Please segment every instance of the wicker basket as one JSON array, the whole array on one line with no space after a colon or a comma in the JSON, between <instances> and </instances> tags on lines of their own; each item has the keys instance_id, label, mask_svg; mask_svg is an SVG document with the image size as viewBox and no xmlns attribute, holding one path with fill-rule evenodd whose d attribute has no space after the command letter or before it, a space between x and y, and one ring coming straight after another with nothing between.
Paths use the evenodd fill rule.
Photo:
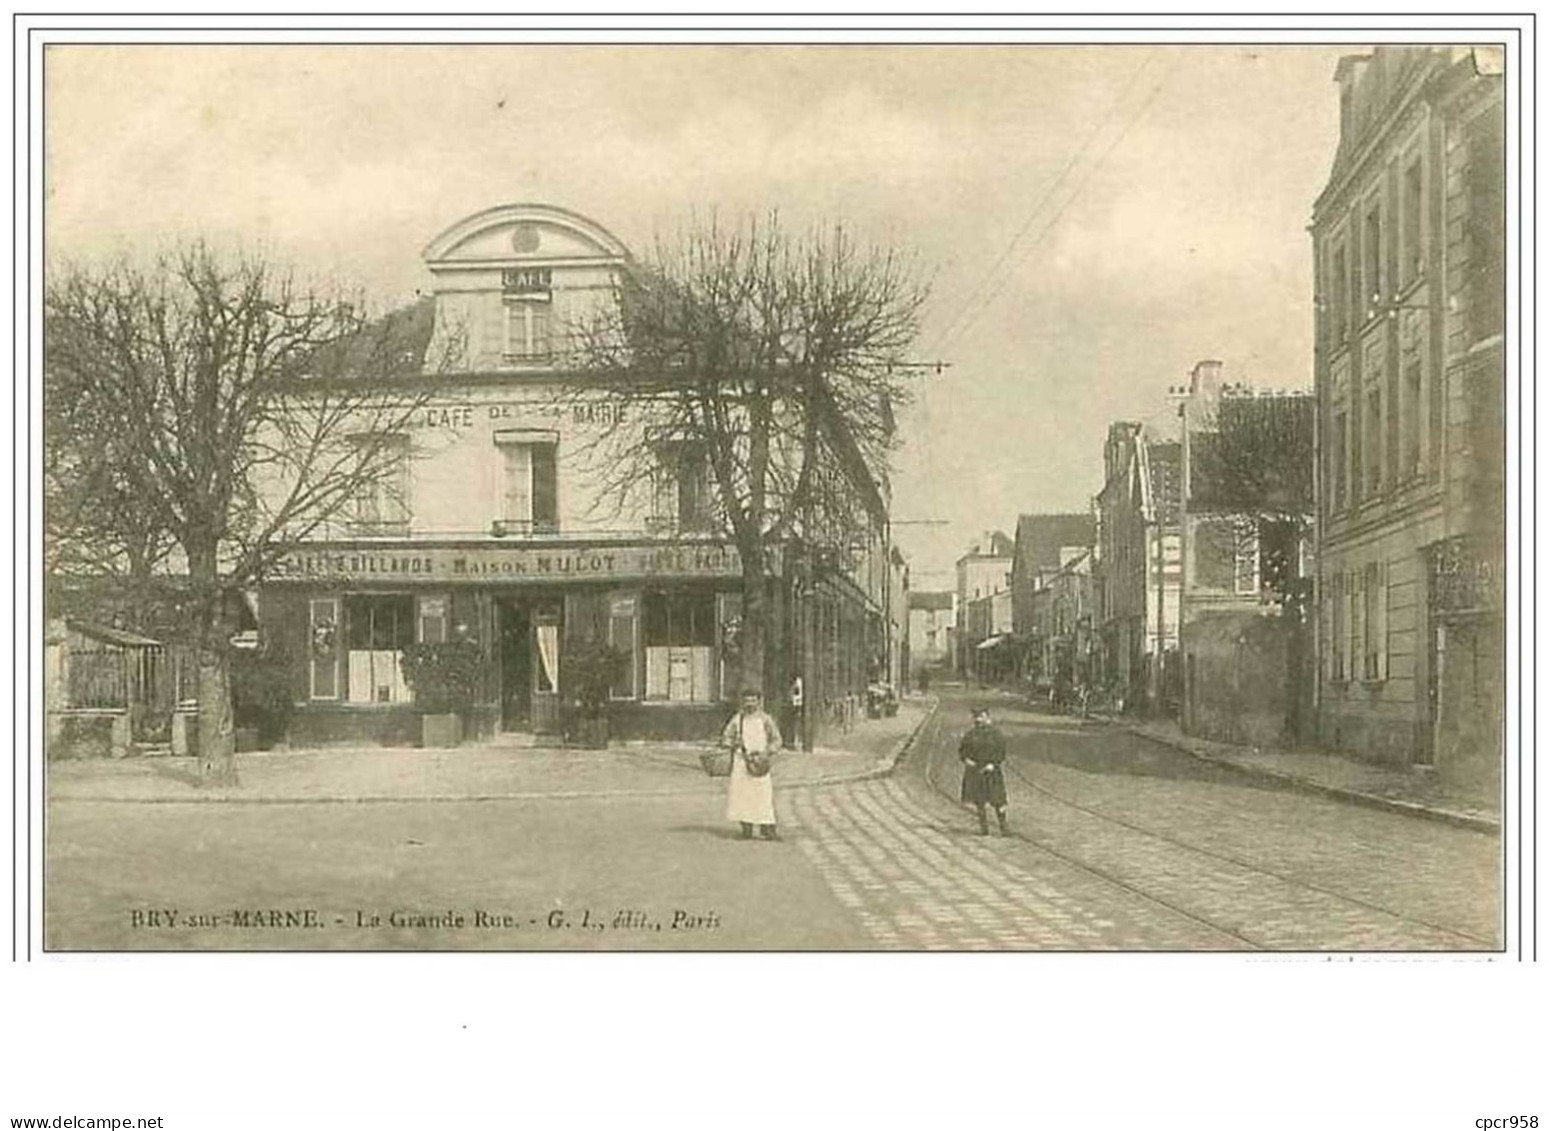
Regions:
<instances>
[{"instance_id":1,"label":"wicker basket","mask_svg":"<svg viewBox=\"0 0 1549 1131\"><path fill-rule=\"evenodd\" d=\"M700 758L701 764L707 774L713 777L726 777L730 775L732 763L732 753L728 750L714 750L701 753Z\"/></svg>"}]
</instances>

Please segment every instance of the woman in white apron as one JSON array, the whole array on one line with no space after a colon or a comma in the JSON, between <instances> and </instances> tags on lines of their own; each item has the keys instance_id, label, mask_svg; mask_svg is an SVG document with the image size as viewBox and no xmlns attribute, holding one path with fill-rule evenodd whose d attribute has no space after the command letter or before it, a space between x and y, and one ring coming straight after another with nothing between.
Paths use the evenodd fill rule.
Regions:
<instances>
[{"instance_id":1,"label":"woman in white apron","mask_svg":"<svg viewBox=\"0 0 1549 1131\"><path fill-rule=\"evenodd\" d=\"M732 751L732 762L727 795L726 818L740 824L742 838L751 840L755 825L764 839L779 840L773 801L772 776L768 768L774 755L782 746L781 734L775 721L762 710L760 693L751 690L743 693L740 711L725 726L721 740L722 745Z\"/></svg>"}]
</instances>

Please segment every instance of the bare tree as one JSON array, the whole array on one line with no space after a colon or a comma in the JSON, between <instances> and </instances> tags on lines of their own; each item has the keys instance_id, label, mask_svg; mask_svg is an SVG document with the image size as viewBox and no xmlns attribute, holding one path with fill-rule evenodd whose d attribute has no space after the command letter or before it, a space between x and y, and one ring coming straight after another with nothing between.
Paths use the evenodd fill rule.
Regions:
<instances>
[{"instance_id":1,"label":"bare tree","mask_svg":"<svg viewBox=\"0 0 1549 1131\"><path fill-rule=\"evenodd\" d=\"M893 249L860 246L840 225L792 237L773 215L727 227L714 218L689 225L675 244L658 243L648 263L632 264L619 280L615 303L577 334L580 372L575 395L586 397L603 388L627 410L600 433L590 454L604 502L621 512L641 504L640 490L685 450L704 460L715 503L710 518L740 552L743 585L743 622L739 645L745 682L767 681L767 643L776 631L777 608L769 601L772 547L793 537L809 547L826 533L835 538L882 505L889 453L896 442L893 412L909 399L912 368L904 362L927 291L911 259Z\"/></svg>"},{"instance_id":2,"label":"bare tree","mask_svg":"<svg viewBox=\"0 0 1549 1131\"><path fill-rule=\"evenodd\" d=\"M1311 396L1269 396L1229 395L1191 422L1190 508L1219 515L1230 524L1237 557L1259 556L1264 587L1281 602L1301 589L1297 557L1298 546L1308 537L1313 516L1314 406Z\"/></svg>"},{"instance_id":3,"label":"bare tree","mask_svg":"<svg viewBox=\"0 0 1549 1131\"><path fill-rule=\"evenodd\" d=\"M98 272L70 266L51 273L44 300L49 567L141 581L154 573L190 612L189 642L196 651L201 779L229 783L235 776L228 653L234 603L304 539L347 514L354 501L387 488L398 480L403 426L429 395L411 379L422 372L429 311L416 308L379 320L368 319L359 303L307 291L259 260L224 261L201 243L143 269L125 263Z\"/></svg>"}]
</instances>

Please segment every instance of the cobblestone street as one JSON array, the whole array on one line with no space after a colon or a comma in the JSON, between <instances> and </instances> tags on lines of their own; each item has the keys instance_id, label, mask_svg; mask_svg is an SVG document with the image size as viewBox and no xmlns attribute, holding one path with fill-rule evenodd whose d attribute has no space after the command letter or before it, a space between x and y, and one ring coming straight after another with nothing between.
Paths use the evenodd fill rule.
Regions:
<instances>
[{"instance_id":1,"label":"cobblestone street","mask_svg":"<svg viewBox=\"0 0 1549 1131\"><path fill-rule=\"evenodd\" d=\"M51 779L47 939L58 948L285 948L1131 950L1493 950L1498 939L1500 839L1485 833L1276 788L1121 729L1033 711L1008 697L948 691L891 774L881 771L925 713L920 700L842 736L851 752L787 753L775 774L785 844L740 844L722 817L724 785L704 776L692 749L620 748L606 752L469 749L458 757L415 751L252 758L242 786L218 796L200 794L154 760L68 764ZM979 837L974 817L956 801L960 772L955 749L973 703L990 703L1009 744L1010 836ZM236 909L313 908L321 926L261 931L229 920ZM486 911L514 921L491 928L449 928L424 916ZM177 908L184 927L149 926L146 911ZM704 929L673 929L678 913L710 916Z\"/></svg>"},{"instance_id":2,"label":"cobblestone street","mask_svg":"<svg viewBox=\"0 0 1549 1131\"><path fill-rule=\"evenodd\" d=\"M945 698L897 776L798 793L792 804L805 854L878 946L935 949L1094 949L1488 950L1498 945L1500 841L1488 835L1253 785L1236 775L1114 728L1039 714L1002 699L991 700L1010 741L1011 838L976 836L971 816L953 801L958 781L955 741L967 721L968 695Z\"/></svg>"}]
</instances>

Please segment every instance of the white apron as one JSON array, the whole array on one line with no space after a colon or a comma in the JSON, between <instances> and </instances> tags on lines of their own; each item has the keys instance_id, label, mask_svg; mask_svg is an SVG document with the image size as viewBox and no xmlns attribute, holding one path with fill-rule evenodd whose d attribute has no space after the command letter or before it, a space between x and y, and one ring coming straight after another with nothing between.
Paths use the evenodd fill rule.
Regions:
<instances>
[{"instance_id":1,"label":"white apron","mask_svg":"<svg viewBox=\"0 0 1549 1131\"><path fill-rule=\"evenodd\" d=\"M776 825L773 801L772 773L757 778L748 774L741 751L736 751L733 756L727 796L726 814L727 820L763 825ZM761 750L768 748L762 716L755 714L741 719L743 746L748 749Z\"/></svg>"}]
</instances>

